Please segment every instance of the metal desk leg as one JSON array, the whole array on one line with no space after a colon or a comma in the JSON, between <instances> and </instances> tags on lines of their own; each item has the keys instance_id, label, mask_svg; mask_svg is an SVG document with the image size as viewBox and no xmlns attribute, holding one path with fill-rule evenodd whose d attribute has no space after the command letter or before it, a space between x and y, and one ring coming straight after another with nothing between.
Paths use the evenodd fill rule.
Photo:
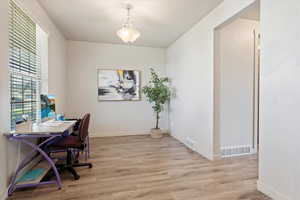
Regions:
<instances>
[{"instance_id":1,"label":"metal desk leg","mask_svg":"<svg viewBox=\"0 0 300 200\"><path fill-rule=\"evenodd\" d=\"M52 140L58 136L53 136L45 141L39 145L34 144L30 142L23 138L17 139L12 137L12 139L18 140L19 141L33 148L33 151L32 151L23 159L21 163L18 167L11 181L11 183L8 190L8 194L11 195L14 191L16 188L16 179L19 172L25 167L28 162L28 159L30 162L30 157L32 157L35 151L36 152L37 151L38 152L48 161L52 168L55 174L56 178L56 183L59 189L61 189L62 185L61 184L61 179L60 177L57 169L54 162L52 160L40 147L44 144ZM53 183L51 181L49 182L44 183L40 183L37 185L49 184ZM29 188L32 185L28 185Z\"/></svg>"}]
</instances>

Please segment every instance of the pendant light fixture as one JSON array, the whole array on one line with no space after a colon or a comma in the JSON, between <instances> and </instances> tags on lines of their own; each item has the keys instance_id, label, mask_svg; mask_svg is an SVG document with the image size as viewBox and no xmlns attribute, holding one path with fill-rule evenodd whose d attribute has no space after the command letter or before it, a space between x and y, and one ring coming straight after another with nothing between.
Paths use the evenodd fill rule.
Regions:
<instances>
[{"instance_id":1,"label":"pendant light fixture","mask_svg":"<svg viewBox=\"0 0 300 200\"><path fill-rule=\"evenodd\" d=\"M139 31L133 27L133 25L131 19L130 12L132 8L132 5L128 4L126 5L127 13L127 17L126 21L123 25L121 29L117 31L117 33L118 37L122 39L123 42L128 43L132 43L136 41L140 36L141 35Z\"/></svg>"}]
</instances>

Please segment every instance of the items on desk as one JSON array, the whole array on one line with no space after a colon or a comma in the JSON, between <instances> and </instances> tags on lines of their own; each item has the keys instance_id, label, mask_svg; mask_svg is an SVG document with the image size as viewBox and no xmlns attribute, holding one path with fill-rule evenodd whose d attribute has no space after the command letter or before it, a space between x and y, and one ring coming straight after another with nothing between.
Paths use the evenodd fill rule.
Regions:
<instances>
[{"instance_id":1,"label":"items on desk","mask_svg":"<svg viewBox=\"0 0 300 200\"><path fill-rule=\"evenodd\" d=\"M41 107L41 116L42 122L44 119L51 118L55 118L56 106L55 101L55 97L54 95L42 94L40 95Z\"/></svg>"},{"instance_id":2,"label":"items on desk","mask_svg":"<svg viewBox=\"0 0 300 200\"><path fill-rule=\"evenodd\" d=\"M41 116L36 118L36 123L41 123L41 121L45 121L50 119L61 120L59 121L64 120L64 116L61 114L56 115L55 110L56 112L55 100L55 96L51 95L40 95L41 109ZM14 130L18 129L23 130L31 130L33 125L32 122L33 118L28 114L22 114L20 115L16 115L13 122L12 123L12 129Z\"/></svg>"},{"instance_id":3,"label":"items on desk","mask_svg":"<svg viewBox=\"0 0 300 200\"><path fill-rule=\"evenodd\" d=\"M53 95L46 95L42 94L40 98L41 98L41 120L44 121L48 119L54 119L58 121L64 121L64 119L65 119L63 114L56 114L55 96Z\"/></svg>"},{"instance_id":4,"label":"items on desk","mask_svg":"<svg viewBox=\"0 0 300 200\"><path fill-rule=\"evenodd\" d=\"M59 121L64 121L65 119L64 115L62 114L57 114L56 116L56 120Z\"/></svg>"}]
</instances>

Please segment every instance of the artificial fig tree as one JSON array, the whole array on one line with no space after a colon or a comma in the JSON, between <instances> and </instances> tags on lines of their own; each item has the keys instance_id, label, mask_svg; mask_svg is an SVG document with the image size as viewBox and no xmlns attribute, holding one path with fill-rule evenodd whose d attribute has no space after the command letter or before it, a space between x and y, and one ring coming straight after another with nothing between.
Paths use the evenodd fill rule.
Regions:
<instances>
[{"instance_id":1,"label":"artificial fig tree","mask_svg":"<svg viewBox=\"0 0 300 200\"><path fill-rule=\"evenodd\" d=\"M149 83L144 87L143 86L142 92L146 95L147 99L151 104L156 116L156 122L155 129L159 129L159 127L160 113L164 110L164 106L170 101L171 95L171 89L169 86L169 78L165 77L159 77L157 73L151 67L151 75Z\"/></svg>"}]
</instances>

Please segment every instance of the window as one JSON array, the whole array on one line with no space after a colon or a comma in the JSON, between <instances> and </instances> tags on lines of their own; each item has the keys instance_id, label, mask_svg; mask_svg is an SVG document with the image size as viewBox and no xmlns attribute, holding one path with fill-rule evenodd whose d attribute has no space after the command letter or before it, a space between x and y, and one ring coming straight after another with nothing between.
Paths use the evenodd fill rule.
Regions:
<instances>
[{"instance_id":1,"label":"window","mask_svg":"<svg viewBox=\"0 0 300 200\"><path fill-rule=\"evenodd\" d=\"M11 124L13 129L16 122L22 120L22 115L28 115L31 120L36 120L37 114L37 106L39 94L40 71L38 55L37 56L36 25L30 17L29 17L11 0L9 4L10 6L9 38L9 47L10 51L9 58L10 75L11 115Z\"/></svg>"}]
</instances>

